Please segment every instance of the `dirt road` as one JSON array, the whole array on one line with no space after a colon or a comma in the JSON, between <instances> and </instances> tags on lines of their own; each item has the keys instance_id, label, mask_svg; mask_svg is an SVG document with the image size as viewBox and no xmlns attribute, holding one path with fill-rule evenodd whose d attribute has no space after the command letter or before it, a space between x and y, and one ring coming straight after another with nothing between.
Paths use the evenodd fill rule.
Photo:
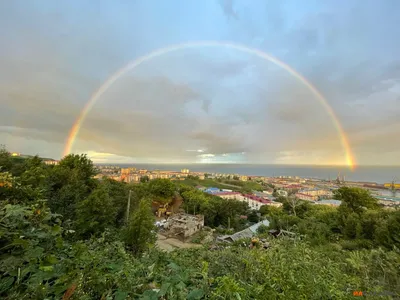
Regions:
<instances>
[{"instance_id":1,"label":"dirt road","mask_svg":"<svg viewBox=\"0 0 400 300\"><path fill-rule=\"evenodd\" d=\"M157 234L157 240L156 245L162 250L169 252L179 248L190 248L201 247L201 245L187 242L183 242L177 239L173 238L167 238L161 234Z\"/></svg>"}]
</instances>

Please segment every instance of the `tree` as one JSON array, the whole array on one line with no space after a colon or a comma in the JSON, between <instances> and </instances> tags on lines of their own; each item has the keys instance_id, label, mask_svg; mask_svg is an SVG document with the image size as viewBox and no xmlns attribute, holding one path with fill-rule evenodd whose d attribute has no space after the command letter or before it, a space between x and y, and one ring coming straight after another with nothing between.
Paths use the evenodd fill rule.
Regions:
<instances>
[{"instance_id":1,"label":"tree","mask_svg":"<svg viewBox=\"0 0 400 300\"><path fill-rule=\"evenodd\" d=\"M354 239L361 236L361 231L362 231L360 218L358 214L353 212L346 217L344 224L343 232L344 236L350 239Z\"/></svg>"},{"instance_id":2,"label":"tree","mask_svg":"<svg viewBox=\"0 0 400 300\"><path fill-rule=\"evenodd\" d=\"M45 188L46 182L46 178L48 174L48 168L38 156L35 156L35 157L27 159L24 163L24 172L21 174L20 179L21 177L21 182L25 185L31 185L31 186L36 188L40 187L41 188Z\"/></svg>"},{"instance_id":3,"label":"tree","mask_svg":"<svg viewBox=\"0 0 400 300\"><path fill-rule=\"evenodd\" d=\"M136 191L135 188L140 188L138 187L142 185L129 185L123 182L122 182L107 178L104 178L99 184L106 189L116 211L115 226L119 227L123 225L125 221L126 217L127 202L129 194L129 190L131 190L131 204L130 206L132 210L136 209L140 199L144 197L145 193L138 198L134 191Z\"/></svg>"},{"instance_id":4,"label":"tree","mask_svg":"<svg viewBox=\"0 0 400 300\"><path fill-rule=\"evenodd\" d=\"M252 223L256 223L259 222L259 218L260 219L258 214L259 213L254 210L253 210L249 213L248 217L248 221Z\"/></svg>"},{"instance_id":5,"label":"tree","mask_svg":"<svg viewBox=\"0 0 400 300\"><path fill-rule=\"evenodd\" d=\"M283 206L284 210L288 211L289 212L293 213L294 216L296 216L296 209L299 205L300 207L301 202L298 198L291 196L293 197L288 197L287 196L286 201L283 202Z\"/></svg>"},{"instance_id":6,"label":"tree","mask_svg":"<svg viewBox=\"0 0 400 300\"><path fill-rule=\"evenodd\" d=\"M7 151L4 145L0 145L0 171L3 172L10 172L12 169L13 164L12 161L10 153Z\"/></svg>"},{"instance_id":7,"label":"tree","mask_svg":"<svg viewBox=\"0 0 400 300\"><path fill-rule=\"evenodd\" d=\"M114 204L107 191L105 185L96 189L83 201L78 204L77 211L77 228L78 232L82 237L87 238L93 235L98 235L102 233L106 228L114 226L116 222L117 209Z\"/></svg>"},{"instance_id":8,"label":"tree","mask_svg":"<svg viewBox=\"0 0 400 300\"><path fill-rule=\"evenodd\" d=\"M339 212L343 215L348 215L352 213L362 213L366 208L375 209L379 208L376 198L372 197L368 190L363 189L359 188L349 187L340 187L335 193L335 199L342 200L341 204L339 208Z\"/></svg>"},{"instance_id":9,"label":"tree","mask_svg":"<svg viewBox=\"0 0 400 300\"><path fill-rule=\"evenodd\" d=\"M150 181L149 180L149 176L145 175L140 177L140 182L143 183Z\"/></svg>"},{"instance_id":10,"label":"tree","mask_svg":"<svg viewBox=\"0 0 400 300\"><path fill-rule=\"evenodd\" d=\"M96 174L96 172L92 162L84 155L76 155L70 154L62 159L59 164L50 169L49 174L47 177L47 196L50 209L54 212L62 214L64 217L64 221L69 220L75 220L76 216L76 209L78 204L89 196L92 190L96 188L99 182L92 177Z\"/></svg>"},{"instance_id":11,"label":"tree","mask_svg":"<svg viewBox=\"0 0 400 300\"><path fill-rule=\"evenodd\" d=\"M279 216L283 215L284 211L283 213L282 208L273 206L271 205L262 205L260 209L260 213L264 216Z\"/></svg>"},{"instance_id":12,"label":"tree","mask_svg":"<svg viewBox=\"0 0 400 300\"><path fill-rule=\"evenodd\" d=\"M257 230L257 234L264 234L268 232L268 226L267 226L263 224L262 224L257 228L256 232Z\"/></svg>"},{"instance_id":13,"label":"tree","mask_svg":"<svg viewBox=\"0 0 400 300\"><path fill-rule=\"evenodd\" d=\"M152 213L149 199L142 199L139 204L138 208L129 219L129 223L128 223L124 233L124 239L125 243L132 251L136 255L143 253L150 245L154 243L156 239L155 226L155 218Z\"/></svg>"},{"instance_id":14,"label":"tree","mask_svg":"<svg viewBox=\"0 0 400 300\"><path fill-rule=\"evenodd\" d=\"M168 179L154 179L149 182L149 190L151 194L155 197L157 201L162 202L169 202L174 195L176 189L174 183L172 182Z\"/></svg>"},{"instance_id":15,"label":"tree","mask_svg":"<svg viewBox=\"0 0 400 300\"><path fill-rule=\"evenodd\" d=\"M240 189L240 192L244 194L252 194L252 189L247 187L244 187Z\"/></svg>"}]
</instances>

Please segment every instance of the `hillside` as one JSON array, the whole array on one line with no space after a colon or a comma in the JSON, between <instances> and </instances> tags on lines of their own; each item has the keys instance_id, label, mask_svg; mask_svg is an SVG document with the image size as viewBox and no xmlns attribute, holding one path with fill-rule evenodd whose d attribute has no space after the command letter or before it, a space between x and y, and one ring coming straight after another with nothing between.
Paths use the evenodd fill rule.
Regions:
<instances>
[{"instance_id":1,"label":"hillside","mask_svg":"<svg viewBox=\"0 0 400 300\"><path fill-rule=\"evenodd\" d=\"M187 182L173 182L166 179L156 179L149 182L132 185L107 179L100 181L92 178L95 170L92 162L83 155L68 155L56 166L47 166L38 158L29 158L17 168L14 160L6 151L0 151L0 181L11 183L0 186L0 296L5 299L350 299L356 294L385 296L388 300L400 295L400 210L383 210L368 193L356 188L342 188L337 192L343 204L338 208L315 206L300 202L292 206L285 202L282 208L264 206L259 213L270 221L270 228L260 227L256 235L270 244L267 250L256 244L250 249L250 239L238 240L230 244L212 242L189 249L182 249L166 252L157 247L157 229L151 207L152 202L168 203L177 192L183 199L182 208L189 213L195 212L204 215L205 225L215 230L216 236L241 230L253 222L257 215L249 209L246 203L224 199L202 193ZM272 237L267 229L289 230L295 234L291 237ZM128 196L131 203L127 207Z\"/></svg>"}]
</instances>

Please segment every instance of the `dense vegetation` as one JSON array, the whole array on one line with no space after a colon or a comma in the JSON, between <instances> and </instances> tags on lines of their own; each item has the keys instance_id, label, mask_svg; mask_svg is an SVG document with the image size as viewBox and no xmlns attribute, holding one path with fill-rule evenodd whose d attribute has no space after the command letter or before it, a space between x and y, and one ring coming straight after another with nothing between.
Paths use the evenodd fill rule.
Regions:
<instances>
[{"instance_id":1,"label":"dense vegetation","mask_svg":"<svg viewBox=\"0 0 400 300\"><path fill-rule=\"evenodd\" d=\"M96 181L93 177L95 170L92 163L85 156L69 155L56 166L45 166L38 157L22 160L11 157L5 150L0 150L0 297L9 299L201 299L206 297L213 299L350 299L354 291L379 292L389 299L400 293L400 212L381 209L367 192L358 189L340 188L337 196L343 203L339 209L322 206L311 206L303 202L285 203L283 209L264 206L260 212L271 220L271 227L286 229L299 234L294 238L269 239L264 228L259 233L270 240L271 248L267 250L244 247L241 240L231 246L212 250L207 248L183 249L165 253L154 247L155 236L154 219L150 205L152 201L165 202L179 194L184 199L183 208L189 212L203 213L208 226L239 229L246 225L240 215L254 216L243 203L228 201L202 193L181 182L175 183L168 180L153 180L134 185L108 180ZM126 201L131 190L131 203L129 215Z\"/></svg>"}]
</instances>

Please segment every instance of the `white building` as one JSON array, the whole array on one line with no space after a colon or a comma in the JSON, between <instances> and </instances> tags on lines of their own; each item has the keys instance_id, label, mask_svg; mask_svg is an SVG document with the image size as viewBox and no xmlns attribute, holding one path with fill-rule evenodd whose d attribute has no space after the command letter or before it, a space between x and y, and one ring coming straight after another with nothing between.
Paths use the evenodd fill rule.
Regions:
<instances>
[{"instance_id":1,"label":"white building","mask_svg":"<svg viewBox=\"0 0 400 300\"><path fill-rule=\"evenodd\" d=\"M238 192L221 192L217 193L214 193L214 195L218 196L224 199L229 199L236 200L247 203L251 209L258 210L264 205L280 206L283 204L276 202L274 202L268 199L263 199L263 198L252 195L248 195L242 194Z\"/></svg>"}]
</instances>

